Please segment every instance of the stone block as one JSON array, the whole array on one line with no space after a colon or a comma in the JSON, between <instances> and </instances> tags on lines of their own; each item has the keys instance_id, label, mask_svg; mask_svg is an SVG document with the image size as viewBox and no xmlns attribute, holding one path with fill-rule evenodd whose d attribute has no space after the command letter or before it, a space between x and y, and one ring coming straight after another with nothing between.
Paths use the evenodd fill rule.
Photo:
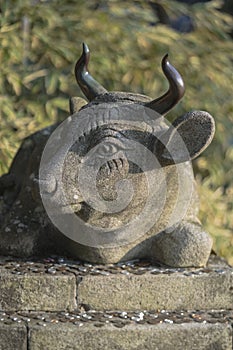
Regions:
<instances>
[{"instance_id":1,"label":"stone block","mask_svg":"<svg viewBox=\"0 0 233 350\"><path fill-rule=\"evenodd\" d=\"M80 327L70 324L39 326L30 326L29 335L29 346L30 350L39 350L43 349L50 350L62 350L66 349L79 350L139 350L143 349L154 350L212 350L232 350L232 335L230 326L223 324L202 324L192 323L172 325L160 324L155 326L151 325L130 325L126 326L122 329L117 328L112 325L106 325L100 328L95 327L87 323Z\"/></svg>"},{"instance_id":2,"label":"stone block","mask_svg":"<svg viewBox=\"0 0 233 350\"><path fill-rule=\"evenodd\" d=\"M76 308L76 288L75 277L72 275L57 275L55 276L47 274L34 274L16 275L9 273L0 271L0 310L9 311L18 310L16 311L25 310L45 310L52 311L67 310L72 310Z\"/></svg>"},{"instance_id":3,"label":"stone block","mask_svg":"<svg viewBox=\"0 0 233 350\"><path fill-rule=\"evenodd\" d=\"M19 325L11 323L12 324L4 324L0 322L0 350L27 350L27 329L25 325Z\"/></svg>"},{"instance_id":4,"label":"stone block","mask_svg":"<svg viewBox=\"0 0 233 350\"><path fill-rule=\"evenodd\" d=\"M77 290L78 294L78 303L88 305L93 309L99 310L103 309L110 310L118 309L131 310L156 310L160 309L171 310L182 310L233 309L233 269L227 269L217 272L213 271L206 273L199 274L195 271L186 274L183 272L176 272L169 274L160 274L154 275L148 272L142 275L127 274L129 275L119 274L104 276L84 276L78 284Z\"/></svg>"}]
</instances>

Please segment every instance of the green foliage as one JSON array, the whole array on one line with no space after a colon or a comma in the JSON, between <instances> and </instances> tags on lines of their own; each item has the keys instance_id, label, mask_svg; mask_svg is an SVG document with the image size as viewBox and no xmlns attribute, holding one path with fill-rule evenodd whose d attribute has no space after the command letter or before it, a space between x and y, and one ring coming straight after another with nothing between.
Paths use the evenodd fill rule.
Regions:
<instances>
[{"instance_id":1,"label":"green foliage","mask_svg":"<svg viewBox=\"0 0 233 350\"><path fill-rule=\"evenodd\" d=\"M232 17L218 11L221 2L215 1L190 7L172 1L164 0L163 5L169 15L174 17L184 13L191 15L195 22L195 31L188 34L182 34L162 25L151 26L150 22L158 22L147 1L125 1L121 0L99 1L70 0L66 1L56 0L39 1L27 0L4 0L1 10L0 49L1 72L0 77L0 173L6 172L22 139L37 130L58 120L64 119L68 114L68 96L82 96L76 84L73 72L74 65L81 52L81 44L84 40L90 47L92 54L90 69L95 78L109 90L129 91L147 94L153 97L159 96L167 87L167 83L161 73L160 62L163 55L168 52L172 63L181 72L186 84L186 94L182 101L169 116L170 120L183 113L192 109L208 110L216 119L216 134L214 142L194 163L200 186L201 204L201 217L206 228L214 236L214 249L233 263L233 145L232 60L233 42L228 34L231 30Z\"/></svg>"}]
</instances>

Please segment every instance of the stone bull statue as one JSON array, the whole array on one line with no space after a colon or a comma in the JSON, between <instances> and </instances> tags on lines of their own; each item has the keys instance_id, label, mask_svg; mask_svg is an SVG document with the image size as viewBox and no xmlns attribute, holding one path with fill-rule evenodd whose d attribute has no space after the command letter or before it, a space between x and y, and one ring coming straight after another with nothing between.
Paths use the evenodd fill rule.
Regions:
<instances>
[{"instance_id":1,"label":"stone bull statue","mask_svg":"<svg viewBox=\"0 0 233 350\"><path fill-rule=\"evenodd\" d=\"M192 266L198 267L206 265L212 246L212 240L202 227L197 217L198 209L198 198L192 171L191 160L197 157L210 143L214 134L214 119L205 111L191 111L170 124L162 117L182 98L185 90L182 78L165 56L162 61L162 69L169 83L169 89L164 95L153 100L145 95L120 92L109 92L94 79L88 71L89 51L87 45L83 44L83 52L75 67L75 75L78 83L89 102L76 97L70 99L71 116L60 125L53 125L30 136L24 140L10 168L9 173L0 178L1 209L0 226L0 254L27 257L33 255L62 254L95 263L115 263L121 261L144 258L158 261L167 265L179 267Z\"/></svg>"}]
</instances>

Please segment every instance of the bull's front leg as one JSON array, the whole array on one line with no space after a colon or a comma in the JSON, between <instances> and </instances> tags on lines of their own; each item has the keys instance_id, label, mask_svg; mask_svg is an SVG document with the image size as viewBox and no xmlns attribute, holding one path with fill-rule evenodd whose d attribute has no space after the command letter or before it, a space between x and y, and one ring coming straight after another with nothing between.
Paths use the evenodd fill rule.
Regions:
<instances>
[{"instance_id":1,"label":"bull's front leg","mask_svg":"<svg viewBox=\"0 0 233 350\"><path fill-rule=\"evenodd\" d=\"M156 235L153 239L151 250L150 249L151 258L160 261L160 262L173 267L200 267L205 266L208 260L211 251L212 245L212 240L208 233L204 231L201 225L196 224L184 221L182 221L173 229L167 230L160 233Z\"/></svg>"}]
</instances>

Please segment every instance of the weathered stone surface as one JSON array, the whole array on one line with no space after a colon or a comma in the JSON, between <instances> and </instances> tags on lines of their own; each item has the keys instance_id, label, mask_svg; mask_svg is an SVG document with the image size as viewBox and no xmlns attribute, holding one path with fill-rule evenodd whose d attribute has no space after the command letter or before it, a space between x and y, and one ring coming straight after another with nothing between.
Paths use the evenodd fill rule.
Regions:
<instances>
[{"instance_id":1,"label":"weathered stone surface","mask_svg":"<svg viewBox=\"0 0 233 350\"><path fill-rule=\"evenodd\" d=\"M224 310L168 312L164 310L160 312L145 311L98 311L94 310L84 311L75 310L74 312L49 312L41 311L33 312L29 311L11 312L0 312L0 350L47 350L54 349L58 350L107 349L129 350L134 349L163 350L178 349L216 349L231 349L232 333L230 325L233 321L233 310Z\"/></svg>"},{"instance_id":2,"label":"weathered stone surface","mask_svg":"<svg viewBox=\"0 0 233 350\"><path fill-rule=\"evenodd\" d=\"M76 298L76 290L75 279L73 275L67 276L63 275L57 276L52 276L47 274L41 275L32 274L24 275L19 275L19 276L8 273L2 273L0 270L0 310L49 310L54 311L70 309L74 309L76 306L75 296Z\"/></svg>"},{"instance_id":3,"label":"weathered stone surface","mask_svg":"<svg viewBox=\"0 0 233 350\"><path fill-rule=\"evenodd\" d=\"M10 324L8 325L0 323L0 350L27 350L27 329L25 325Z\"/></svg>"},{"instance_id":4,"label":"weathered stone surface","mask_svg":"<svg viewBox=\"0 0 233 350\"><path fill-rule=\"evenodd\" d=\"M158 325L154 326L144 325L130 325L120 329L110 325L104 326L100 328L94 327L93 325L85 324L81 327L65 324L61 326L56 325L38 326L30 326L29 341L30 350L55 350L71 349L74 350L135 350L147 349L160 350L205 350L232 350L232 338L231 327L227 325L217 324L205 324L187 323L189 324L171 325Z\"/></svg>"},{"instance_id":5,"label":"weathered stone surface","mask_svg":"<svg viewBox=\"0 0 233 350\"><path fill-rule=\"evenodd\" d=\"M84 304L90 305L92 309L127 310L146 309L150 310L165 309L175 310L194 309L233 309L233 269L226 264L222 259L212 256L207 268L193 269L179 269L160 267L142 261L113 265L99 265L83 264L74 261L54 258L48 262L41 260L36 262L14 261L4 258L0 259L0 310L45 310L58 311L67 309L71 311L76 308L76 296L79 305Z\"/></svg>"},{"instance_id":6,"label":"weathered stone surface","mask_svg":"<svg viewBox=\"0 0 233 350\"><path fill-rule=\"evenodd\" d=\"M86 304L95 309L124 309L128 310L141 309L150 309L154 310L159 309L173 310L192 309L233 309L233 273L232 269L227 269L220 272L204 273L199 275L195 274L186 275L182 273L174 273L169 275L163 274L154 275L147 273L143 275L139 276L131 274L127 275L119 274L112 276L84 276L82 280L78 285L78 303Z\"/></svg>"},{"instance_id":7,"label":"weathered stone surface","mask_svg":"<svg viewBox=\"0 0 233 350\"><path fill-rule=\"evenodd\" d=\"M165 261L167 265L174 266L205 266L207 262L212 246L212 239L199 225L186 222L185 224L182 223L171 232L163 232L157 235L154 239L152 251L159 261Z\"/></svg>"}]
</instances>

